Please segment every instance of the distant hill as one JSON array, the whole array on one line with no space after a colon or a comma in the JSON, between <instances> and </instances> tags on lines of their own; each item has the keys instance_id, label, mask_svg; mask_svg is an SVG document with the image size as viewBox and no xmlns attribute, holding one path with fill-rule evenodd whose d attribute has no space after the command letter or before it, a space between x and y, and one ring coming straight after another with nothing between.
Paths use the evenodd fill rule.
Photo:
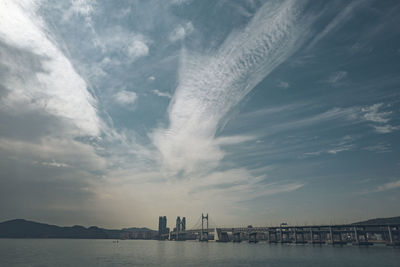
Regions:
<instances>
[{"instance_id":1,"label":"distant hill","mask_svg":"<svg viewBox=\"0 0 400 267\"><path fill-rule=\"evenodd\" d=\"M356 224L371 224L369 225L378 224L400 224L400 216L396 216L398 217L381 218L377 218L368 220L355 223Z\"/></svg>"},{"instance_id":2,"label":"distant hill","mask_svg":"<svg viewBox=\"0 0 400 267\"><path fill-rule=\"evenodd\" d=\"M143 232L154 231L154 230L144 227L140 228L134 227L130 227L132 228L125 228L121 229L124 231L133 232Z\"/></svg>"},{"instance_id":3,"label":"distant hill","mask_svg":"<svg viewBox=\"0 0 400 267\"><path fill-rule=\"evenodd\" d=\"M129 235L130 232L135 231L154 231L147 228L129 228L121 230L110 230L104 229L94 226L87 228L78 225L70 227L63 227L19 219L11 220L0 223L0 238L65 238L88 239L96 239L119 238L124 238Z\"/></svg>"}]
</instances>

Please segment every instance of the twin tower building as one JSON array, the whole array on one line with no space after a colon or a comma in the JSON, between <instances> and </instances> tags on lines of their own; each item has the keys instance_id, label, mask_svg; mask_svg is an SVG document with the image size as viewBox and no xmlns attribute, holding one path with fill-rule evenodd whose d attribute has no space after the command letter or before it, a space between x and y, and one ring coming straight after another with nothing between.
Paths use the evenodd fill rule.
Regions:
<instances>
[{"instance_id":1,"label":"twin tower building","mask_svg":"<svg viewBox=\"0 0 400 267\"><path fill-rule=\"evenodd\" d=\"M165 216L159 216L159 226L158 230L159 236L167 234L169 234L170 230L167 226L167 217ZM186 218L184 217L180 218L180 216L178 216L176 220L176 226L173 231L176 232L176 231L178 232L185 231L186 229Z\"/></svg>"}]
</instances>

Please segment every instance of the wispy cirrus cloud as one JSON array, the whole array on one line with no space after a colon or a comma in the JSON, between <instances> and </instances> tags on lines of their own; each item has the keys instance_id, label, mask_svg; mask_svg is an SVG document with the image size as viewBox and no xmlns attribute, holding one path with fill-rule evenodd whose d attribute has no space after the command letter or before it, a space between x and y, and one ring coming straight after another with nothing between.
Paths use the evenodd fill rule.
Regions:
<instances>
[{"instance_id":1,"label":"wispy cirrus cloud","mask_svg":"<svg viewBox=\"0 0 400 267\"><path fill-rule=\"evenodd\" d=\"M223 157L224 153L214 139L219 123L229 110L234 106L267 75L301 46L311 21L308 17L300 15L303 7L299 2L289 1L282 2L273 1L265 4L242 31L233 32L216 52L211 54L198 54L191 52L183 51L178 85L169 108L169 127L157 129L152 136L154 144L159 150L162 156L164 169L170 174L174 175L180 172L187 173L214 168Z\"/></svg>"},{"instance_id":2,"label":"wispy cirrus cloud","mask_svg":"<svg viewBox=\"0 0 400 267\"><path fill-rule=\"evenodd\" d=\"M380 192L400 188L400 180L392 182L391 182L380 185L376 188L376 191Z\"/></svg>"},{"instance_id":3,"label":"wispy cirrus cloud","mask_svg":"<svg viewBox=\"0 0 400 267\"><path fill-rule=\"evenodd\" d=\"M389 191L394 190L396 190L400 188L400 180L394 180L396 181L384 183L376 186L372 189L365 190L361 192L361 194L376 193Z\"/></svg>"},{"instance_id":4,"label":"wispy cirrus cloud","mask_svg":"<svg viewBox=\"0 0 400 267\"><path fill-rule=\"evenodd\" d=\"M392 151L391 149L391 145L387 143L386 143L381 142L374 145L369 145L371 146L364 147L364 150L371 151L369 152L382 153L387 153Z\"/></svg>"},{"instance_id":5,"label":"wispy cirrus cloud","mask_svg":"<svg viewBox=\"0 0 400 267\"><path fill-rule=\"evenodd\" d=\"M172 96L170 93L166 92L162 92L157 89L155 89L151 91L153 92L153 93L158 96L161 97L171 98Z\"/></svg>"},{"instance_id":6,"label":"wispy cirrus cloud","mask_svg":"<svg viewBox=\"0 0 400 267\"><path fill-rule=\"evenodd\" d=\"M337 30L341 27L352 18L353 18L353 14L361 5L367 1L363 0L357 0L355 1L349 2L345 8L341 9L341 11L336 15L322 31L315 36L308 46L308 48L311 48L322 39L327 35Z\"/></svg>"},{"instance_id":7,"label":"wispy cirrus cloud","mask_svg":"<svg viewBox=\"0 0 400 267\"><path fill-rule=\"evenodd\" d=\"M313 156L317 156L325 154L330 154L335 155L342 152L349 151L355 148L355 146L353 143L355 138L349 135L346 135L339 140L329 146L329 148L321 150L310 152L303 153L305 157Z\"/></svg>"},{"instance_id":8,"label":"wispy cirrus cloud","mask_svg":"<svg viewBox=\"0 0 400 267\"><path fill-rule=\"evenodd\" d=\"M364 119L365 119L372 122L381 123L386 123L389 121L389 117L392 112L391 111L387 112L380 111L380 110L383 106L383 103L376 103L378 104L373 104L373 105L362 108L361 110L364 114L363 115Z\"/></svg>"},{"instance_id":9,"label":"wispy cirrus cloud","mask_svg":"<svg viewBox=\"0 0 400 267\"><path fill-rule=\"evenodd\" d=\"M335 84L341 81L347 77L347 72L345 71L339 71L334 73L329 77L328 82L332 84Z\"/></svg>"},{"instance_id":10,"label":"wispy cirrus cloud","mask_svg":"<svg viewBox=\"0 0 400 267\"><path fill-rule=\"evenodd\" d=\"M372 123L374 124L370 125L376 130L376 132L384 134L385 133L390 133L392 132L400 129L400 126L394 126L387 123L391 120L390 116L392 113L392 111L382 111L382 109L386 106L382 103L378 103L370 106L365 107L361 109L363 119Z\"/></svg>"}]
</instances>

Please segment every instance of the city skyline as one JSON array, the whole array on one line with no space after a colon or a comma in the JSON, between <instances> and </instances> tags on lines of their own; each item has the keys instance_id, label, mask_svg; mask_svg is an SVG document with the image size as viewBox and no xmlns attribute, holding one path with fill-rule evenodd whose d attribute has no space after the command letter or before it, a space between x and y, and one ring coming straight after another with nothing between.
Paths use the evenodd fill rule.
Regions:
<instances>
[{"instance_id":1,"label":"city skyline","mask_svg":"<svg viewBox=\"0 0 400 267\"><path fill-rule=\"evenodd\" d=\"M349 223L372 218L399 216L400 186L400 30L399 3L395 1L360 0L354 1L206 1L184 0L158 1L54 1L0 1L0 184L0 221L19 218L63 225L99 225L110 228L145 226L156 230L159 214L169 218L169 228L176 223L173 218L184 215L188 225L203 212L208 213L217 225L277 225L282 222L293 224L316 224Z\"/></svg>"}]
</instances>

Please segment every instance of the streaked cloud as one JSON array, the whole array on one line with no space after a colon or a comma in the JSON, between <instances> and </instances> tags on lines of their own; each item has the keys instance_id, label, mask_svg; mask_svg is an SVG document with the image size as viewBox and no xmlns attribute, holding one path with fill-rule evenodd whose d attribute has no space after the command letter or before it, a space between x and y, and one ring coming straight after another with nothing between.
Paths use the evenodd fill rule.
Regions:
<instances>
[{"instance_id":1,"label":"streaked cloud","mask_svg":"<svg viewBox=\"0 0 400 267\"><path fill-rule=\"evenodd\" d=\"M388 116L393 112L386 112L378 111L383 107L383 103L378 103L367 107L365 107L360 110L364 113L363 116L366 120L373 122L380 123L387 123L389 120Z\"/></svg>"},{"instance_id":2,"label":"streaked cloud","mask_svg":"<svg viewBox=\"0 0 400 267\"><path fill-rule=\"evenodd\" d=\"M339 71L334 73L329 77L328 82L332 84L335 84L341 81L347 77L347 72L345 71Z\"/></svg>"},{"instance_id":3,"label":"streaked cloud","mask_svg":"<svg viewBox=\"0 0 400 267\"><path fill-rule=\"evenodd\" d=\"M322 31L315 36L308 46L310 48L314 46L317 43L324 38L329 34L334 32L343 26L347 22L353 18L353 14L362 4L366 2L367 1L361 0L357 0L349 3L343 8L341 8L341 10L325 27Z\"/></svg>"},{"instance_id":4,"label":"streaked cloud","mask_svg":"<svg viewBox=\"0 0 400 267\"><path fill-rule=\"evenodd\" d=\"M277 66L293 53L301 44L310 22L299 15L302 8L301 4L289 1L282 3L273 1L265 4L242 31L232 33L215 54L197 54L187 51L183 51L178 85L169 108L169 118L170 124L167 129L159 129L155 131L152 138L155 145L160 151L163 158L163 165L167 173L174 175L182 171L186 174L202 170L211 169L224 157L224 153L214 140L217 128L220 121L234 105L235 105L267 75Z\"/></svg>"},{"instance_id":5,"label":"streaked cloud","mask_svg":"<svg viewBox=\"0 0 400 267\"><path fill-rule=\"evenodd\" d=\"M363 118L367 121L374 123L372 126L378 133L390 133L392 132L400 129L400 126L395 126L388 124L387 123L391 120L390 115L393 113L390 111L382 111L380 110L386 106L382 103L379 103L363 108L361 110Z\"/></svg>"},{"instance_id":6,"label":"streaked cloud","mask_svg":"<svg viewBox=\"0 0 400 267\"><path fill-rule=\"evenodd\" d=\"M391 145L387 143L381 143L383 142L373 145L367 146L364 148L365 150L377 153L387 153L392 151L391 149Z\"/></svg>"},{"instance_id":7,"label":"streaked cloud","mask_svg":"<svg viewBox=\"0 0 400 267\"><path fill-rule=\"evenodd\" d=\"M400 126L384 125L380 126L376 125L373 125L373 128L379 133L390 133L394 131L396 131L400 129Z\"/></svg>"},{"instance_id":8,"label":"streaked cloud","mask_svg":"<svg viewBox=\"0 0 400 267\"><path fill-rule=\"evenodd\" d=\"M400 180L392 182L391 182L380 185L373 191L375 192L382 192L390 190L392 190L400 188Z\"/></svg>"},{"instance_id":9,"label":"streaked cloud","mask_svg":"<svg viewBox=\"0 0 400 267\"><path fill-rule=\"evenodd\" d=\"M156 89L155 89L151 91L153 92L153 93L158 96L161 97L171 98L172 97L170 93L166 92L162 92Z\"/></svg>"}]
</instances>

